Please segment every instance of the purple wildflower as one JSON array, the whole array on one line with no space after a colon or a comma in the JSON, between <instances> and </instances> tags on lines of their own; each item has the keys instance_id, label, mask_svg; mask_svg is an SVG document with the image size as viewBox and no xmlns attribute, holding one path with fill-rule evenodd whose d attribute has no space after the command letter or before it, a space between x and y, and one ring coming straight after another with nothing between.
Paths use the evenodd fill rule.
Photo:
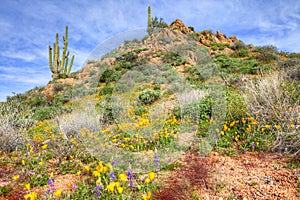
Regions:
<instances>
[{"instance_id":1,"label":"purple wildflower","mask_svg":"<svg viewBox=\"0 0 300 200\"><path fill-rule=\"evenodd\" d=\"M112 164L113 166L117 166L118 164L117 160L115 159L113 159Z\"/></svg>"},{"instance_id":2,"label":"purple wildflower","mask_svg":"<svg viewBox=\"0 0 300 200\"><path fill-rule=\"evenodd\" d=\"M93 191L97 196L101 197L102 195L101 190L102 192L102 185L96 185L95 189Z\"/></svg>"},{"instance_id":3,"label":"purple wildflower","mask_svg":"<svg viewBox=\"0 0 300 200\"><path fill-rule=\"evenodd\" d=\"M213 138L214 141L217 141L217 137L216 134Z\"/></svg>"},{"instance_id":4,"label":"purple wildflower","mask_svg":"<svg viewBox=\"0 0 300 200\"><path fill-rule=\"evenodd\" d=\"M127 173L127 180L131 181L130 182L130 187L134 187L134 184L132 180L134 180L134 177L131 169L129 169L129 171Z\"/></svg>"},{"instance_id":5,"label":"purple wildflower","mask_svg":"<svg viewBox=\"0 0 300 200\"><path fill-rule=\"evenodd\" d=\"M114 175L114 171L111 171L110 173L110 177L112 181L116 179L116 176Z\"/></svg>"}]
</instances>

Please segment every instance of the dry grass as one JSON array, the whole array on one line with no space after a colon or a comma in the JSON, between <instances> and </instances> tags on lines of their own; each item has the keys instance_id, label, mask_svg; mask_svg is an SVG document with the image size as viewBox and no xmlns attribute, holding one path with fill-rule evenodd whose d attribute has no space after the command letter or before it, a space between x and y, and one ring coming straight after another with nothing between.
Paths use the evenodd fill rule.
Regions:
<instances>
[{"instance_id":1,"label":"dry grass","mask_svg":"<svg viewBox=\"0 0 300 200\"><path fill-rule=\"evenodd\" d=\"M21 102L16 101L12 101L5 104L0 104L0 150L7 151L5 152L10 152L16 150L17 147L23 146L24 140L24 132L33 122L32 117L33 113L31 111L27 111L25 114L22 105L21 107Z\"/></svg>"},{"instance_id":2,"label":"dry grass","mask_svg":"<svg viewBox=\"0 0 300 200\"><path fill-rule=\"evenodd\" d=\"M275 124L280 125L281 129L274 131L276 139L273 145L272 150L282 152L289 152L299 156L300 152L300 141L299 126L294 124L300 119L299 110L299 104L300 100L297 97L297 90L292 84L294 83L286 81L284 72L275 72L264 77L261 77L249 82L245 88L244 98L248 106L249 111L257 118L257 120L263 124L267 123L271 123ZM295 129L290 129L291 125L295 125Z\"/></svg>"},{"instance_id":3,"label":"dry grass","mask_svg":"<svg viewBox=\"0 0 300 200\"><path fill-rule=\"evenodd\" d=\"M85 128L93 132L99 130L100 125L99 120L99 115L96 110L94 101L92 100L83 100L78 106L74 108L73 112L62 116L57 117L57 121L59 125L60 131L68 135L68 134L72 134L77 133L80 129Z\"/></svg>"},{"instance_id":4,"label":"dry grass","mask_svg":"<svg viewBox=\"0 0 300 200\"><path fill-rule=\"evenodd\" d=\"M282 75L279 74L279 72L276 72L249 82L245 88L244 98L246 102L251 113L259 119L263 121L274 121L283 123L291 119L295 119L298 114L297 107L299 104L299 99L296 103L292 101L290 96L282 88L284 83L283 80Z\"/></svg>"}]
</instances>

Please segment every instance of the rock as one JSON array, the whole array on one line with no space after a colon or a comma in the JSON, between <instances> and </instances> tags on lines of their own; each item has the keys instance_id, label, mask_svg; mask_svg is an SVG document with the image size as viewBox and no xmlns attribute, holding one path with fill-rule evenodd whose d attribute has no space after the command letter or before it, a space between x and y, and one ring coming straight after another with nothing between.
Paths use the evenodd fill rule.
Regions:
<instances>
[{"instance_id":1,"label":"rock","mask_svg":"<svg viewBox=\"0 0 300 200\"><path fill-rule=\"evenodd\" d=\"M193 28L189 27L186 27L183 22L179 19L176 19L175 21L171 23L170 28L178 29L179 30L184 33L194 33Z\"/></svg>"}]
</instances>

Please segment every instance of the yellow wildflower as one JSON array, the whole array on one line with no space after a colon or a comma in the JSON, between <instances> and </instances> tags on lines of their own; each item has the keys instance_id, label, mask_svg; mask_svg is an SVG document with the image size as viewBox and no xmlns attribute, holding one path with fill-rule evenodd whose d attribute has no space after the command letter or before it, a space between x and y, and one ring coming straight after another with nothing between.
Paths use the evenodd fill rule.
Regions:
<instances>
[{"instance_id":1,"label":"yellow wildflower","mask_svg":"<svg viewBox=\"0 0 300 200\"><path fill-rule=\"evenodd\" d=\"M120 175L119 173L119 178L121 182L125 182L127 179L127 175L122 173Z\"/></svg>"},{"instance_id":2,"label":"yellow wildflower","mask_svg":"<svg viewBox=\"0 0 300 200\"><path fill-rule=\"evenodd\" d=\"M142 194L143 200L150 200L151 196L151 192L146 193L148 194Z\"/></svg>"},{"instance_id":3,"label":"yellow wildflower","mask_svg":"<svg viewBox=\"0 0 300 200\"><path fill-rule=\"evenodd\" d=\"M29 190L31 189L30 184L30 183L26 184L25 183L25 187L28 191Z\"/></svg>"},{"instance_id":4,"label":"yellow wildflower","mask_svg":"<svg viewBox=\"0 0 300 200\"><path fill-rule=\"evenodd\" d=\"M242 120L242 123L246 123L246 122L245 118L242 118L241 122Z\"/></svg>"},{"instance_id":5,"label":"yellow wildflower","mask_svg":"<svg viewBox=\"0 0 300 200\"><path fill-rule=\"evenodd\" d=\"M223 136L224 135L224 131L222 131L219 133Z\"/></svg>"},{"instance_id":6,"label":"yellow wildflower","mask_svg":"<svg viewBox=\"0 0 300 200\"><path fill-rule=\"evenodd\" d=\"M40 163L39 161L39 166L42 166L40 167L44 166L44 162L42 160Z\"/></svg>"},{"instance_id":7,"label":"yellow wildflower","mask_svg":"<svg viewBox=\"0 0 300 200\"><path fill-rule=\"evenodd\" d=\"M149 184L151 182L150 178L146 178L145 181L146 184Z\"/></svg>"},{"instance_id":8,"label":"yellow wildflower","mask_svg":"<svg viewBox=\"0 0 300 200\"><path fill-rule=\"evenodd\" d=\"M108 167L111 171L113 168L111 164L112 163L107 162L109 163L106 163L106 167Z\"/></svg>"},{"instance_id":9,"label":"yellow wildflower","mask_svg":"<svg viewBox=\"0 0 300 200\"><path fill-rule=\"evenodd\" d=\"M267 125L269 124L265 125L266 130L267 129L270 129L271 127L271 125Z\"/></svg>"},{"instance_id":10,"label":"yellow wildflower","mask_svg":"<svg viewBox=\"0 0 300 200\"><path fill-rule=\"evenodd\" d=\"M114 190L115 184L115 182L110 183L109 185L107 185L106 189L110 191L111 192L115 191Z\"/></svg>"},{"instance_id":11,"label":"yellow wildflower","mask_svg":"<svg viewBox=\"0 0 300 200\"><path fill-rule=\"evenodd\" d=\"M60 198L62 193L61 190L57 190L53 193L55 197Z\"/></svg>"},{"instance_id":12,"label":"yellow wildflower","mask_svg":"<svg viewBox=\"0 0 300 200\"><path fill-rule=\"evenodd\" d=\"M238 136L236 136L235 139L236 143L238 140Z\"/></svg>"},{"instance_id":13,"label":"yellow wildflower","mask_svg":"<svg viewBox=\"0 0 300 200\"><path fill-rule=\"evenodd\" d=\"M37 198L37 194L34 192L30 192L32 193L29 193L25 195L24 196L25 200L30 199L31 200L35 200Z\"/></svg>"},{"instance_id":14,"label":"yellow wildflower","mask_svg":"<svg viewBox=\"0 0 300 200\"><path fill-rule=\"evenodd\" d=\"M275 127L278 131L281 127L280 125L275 125Z\"/></svg>"},{"instance_id":15,"label":"yellow wildflower","mask_svg":"<svg viewBox=\"0 0 300 200\"><path fill-rule=\"evenodd\" d=\"M84 166L84 170L88 172L90 169L91 168L87 165L88 166Z\"/></svg>"},{"instance_id":16,"label":"yellow wildflower","mask_svg":"<svg viewBox=\"0 0 300 200\"><path fill-rule=\"evenodd\" d=\"M96 182L96 185L99 186L103 185L102 184L100 176Z\"/></svg>"},{"instance_id":17,"label":"yellow wildflower","mask_svg":"<svg viewBox=\"0 0 300 200\"><path fill-rule=\"evenodd\" d=\"M153 181L155 176L155 173L153 172L149 172L148 175L150 180Z\"/></svg>"},{"instance_id":18,"label":"yellow wildflower","mask_svg":"<svg viewBox=\"0 0 300 200\"><path fill-rule=\"evenodd\" d=\"M255 126L257 126L259 124L255 121L254 121L251 123Z\"/></svg>"},{"instance_id":19,"label":"yellow wildflower","mask_svg":"<svg viewBox=\"0 0 300 200\"><path fill-rule=\"evenodd\" d=\"M294 129L295 127L295 125L291 124L291 128Z\"/></svg>"},{"instance_id":20,"label":"yellow wildflower","mask_svg":"<svg viewBox=\"0 0 300 200\"><path fill-rule=\"evenodd\" d=\"M20 177L20 175L15 175L17 176L13 176L13 180L18 181Z\"/></svg>"},{"instance_id":21,"label":"yellow wildflower","mask_svg":"<svg viewBox=\"0 0 300 200\"><path fill-rule=\"evenodd\" d=\"M25 165L25 160L22 160L22 165Z\"/></svg>"},{"instance_id":22,"label":"yellow wildflower","mask_svg":"<svg viewBox=\"0 0 300 200\"><path fill-rule=\"evenodd\" d=\"M96 177L100 177L100 172L98 171L93 171L93 176Z\"/></svg>"},{"instance_id":23,"label":"yellow wildflower","mask_svg":"<svg viewBox=\"0 0 300 200\"><path fill-rule=\"evenodd\" d=\"M43 151L44 150L46 149L48 145L46 144L45 143L42 147Z\"/></svg>"},{"instance_id":24,"label":"yellow wildflower","mask_svg":"<svg viewBox=\"0 0 300 200\"><path fill-rule=\"evenodd\" d=\"M81 175L81 171L78 171L77 174L79 177Z\"/></svg>"},{"instance_id":25,"label":"yellow wildflower","mask_svg":"<svg viewBox=\"0 0 300 200\"><path fill-rule=\"evenodd\" d=\"M230 127L233 127L235 125L235 121L234 121L230 123Z\"/></svg>"},{"instance_id":26,"label":"yellow wildflower","mask_svg":"<svg viewBox=\"0 0 300 200\"><path fill-rule=\"evenodd\" d=\"M123 188L121 187L117 187L117 190L119 194L122 194L123 190Z\"/></svg>"},{"instance_id":27,"label":"yellow wildflower","mask_svg":"<svg viewBox=\"0 0 300 200\"><path fill-rule=\"evenodd\" d=\"M120 183L119 182L115 182L115 187L120 187Z\"/></svg>"},{"instance_id":28,"label":"yellow wildflower","mask_svg":"<svg viewBox=\"0 0 300 200\"><path fill-rule=\"evenodd\" d=\"M245 129L249 132L251 132L251 126L249 124L248 127Z\"/></svg>"}]
</instances>

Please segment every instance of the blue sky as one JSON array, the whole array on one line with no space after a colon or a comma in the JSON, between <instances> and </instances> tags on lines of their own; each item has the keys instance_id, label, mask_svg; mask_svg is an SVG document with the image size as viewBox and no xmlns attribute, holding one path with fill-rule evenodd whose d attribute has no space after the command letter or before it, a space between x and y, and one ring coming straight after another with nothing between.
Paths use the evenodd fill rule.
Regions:
<instances>
[{"instance_id":1,"label":"blue sky","mask_svg":"<svg viewBox=\"0 0 300 200\"><path fill-rule=\"evenodd\" d=\"M70 0L66 1L56 0L1 0L0 15L0 101L4 101L7 95L11 96L12 92L22 93L37 86L44 86L52 79L48 64L48 45L52 45L55 40L55 32L59 33L60 40L65 31L65 26L69 25L69 50L71 55L75 54L74 71L81 68L93 50L98 47L106 41L112 41L115 36L125 35L129 40L135 34L131 31L144 29L147 24L147 5L152 6L152 15L161 17L169 24L177 18L181 19L188 26L193 26L197 32L207 29L215 31L219 30L227 36L235 35L247 44L261 45L275 45L280 50L292 52L300 52L300 0L274 0L270 1L260 0L188 0L184 1L164 0L160 1L152 0L147 1L129 0ZM117 45L110 42L105 42L109 46ZM128 37L124 32L131 33Z\"/></svg>"}]
</instances>

